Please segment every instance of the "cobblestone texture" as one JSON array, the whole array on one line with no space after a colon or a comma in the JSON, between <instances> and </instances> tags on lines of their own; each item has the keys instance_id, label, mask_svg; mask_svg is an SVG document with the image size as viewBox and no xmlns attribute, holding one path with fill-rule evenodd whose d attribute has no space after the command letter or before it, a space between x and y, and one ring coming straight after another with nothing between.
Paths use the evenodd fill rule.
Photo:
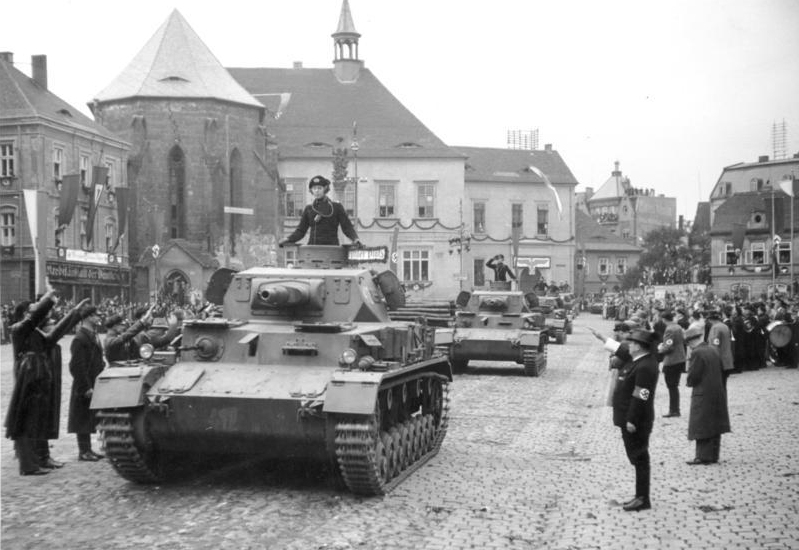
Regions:
<instances>
[{"instance_id":1,"label":"cobblestone texture","mask_svg":"<svg viewBox=\"0 0 799 550\"><path fill-rule=\"evenodd\" d=\"M74 436L65 433L70 377L67 370L64 382L61 438L53 442L52 455L68 462L63 469L42 477L19 477L10 440L2 439L2 549L25 548L113 548L226 549L265 548L305 550L394 549L553 549L799 548L799 371L774 368L733 376L729 381L729 401L733 433L723 436L721 463L713 466L689 467L684 462L693 456L693 443L686 439L687 417L657 419L651 441L653 510L626 514L618 504L633 495L633 472L604 402L607 356L585 326L609 332L612 323L583 313L565 346L549 346L549 367L541 378L524 378L518 365L478 362L452 384L450 429L440 454L384 498L363 498L339 491L317 469L261 464L204 470L191 478L158 486L137 486L118 477L107 463L78 463ZM10 346L2 346L1 401L4 414L12 385ZM662 377L655 397L658 414L665 412L667 391ZM682 409L688 411L689 389L681 388ZM69 340L63 342L67 365Z\"/></svg>"}]
</instances>

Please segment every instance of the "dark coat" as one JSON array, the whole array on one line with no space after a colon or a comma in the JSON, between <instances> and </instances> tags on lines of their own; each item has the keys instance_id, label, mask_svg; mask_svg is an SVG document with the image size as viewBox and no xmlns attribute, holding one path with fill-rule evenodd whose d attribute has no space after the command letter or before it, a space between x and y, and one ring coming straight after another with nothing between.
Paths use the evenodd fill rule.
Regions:
<instances>
[{"instance_id":1,"label":"dark coat","mask_svg":"<svg viewBox=\"0 0 799 550\"><path fill-rule=\"evenodd\" d=\"M293 233L287 237L286 241L295 243L304 237L306 233L310 230L308 245L339 245L338 232L339 225L344 234L353 241L358 240L358 235L342 204L325 198L315 200L312 204L306 205L301 217L299 225Z\"/></svg>"},{"instance_id":2,"label":"dark coat","mask_svg":"<svg viewBox=\"0 0 799 550\"><path fill-rule=\"evenodd\" d=\"M507 276L514 280L516 280L516 277L512 270L504 263L498 265L494 261L493 257L486 262L486 266L494 271L495 275L495 281L507 281Z\"/></svg>"},{"instance_id":3,"label":"dark coat","mask_svg":"<svg viewBox=\"0 0 799 550\"><path fill-rule=\"evenodd\" d=\"M627 422L633 423L638 431L645 432L651 432L654 419L654 400L658 377L658 364L655 356L650 353L632 361L628 362L620 369L618 379L613 397L613 421L615 426L624 428Z\"/></svg>"},{"instance_id":4,"label":"dark coat","mask_svg":"<svg viewBox=\"0 0 799 550\"><path fill-rule=\"evenodd\" d=\"M688 430L688 440L707 439L730 431L730 423L727 404L727 397L722 378L722 363L717 349L708 343L701 343L691 350L687 378L687 386L692 387L691 403Z\"/></svg>"},{"instance_id":5,"label":"dark coat","mask_svg":"<svg viewBox=\"0 0 799 550\"><path fill-rule=\"evenodd\" d=\"M61 353L58 342L80 319L78 310L74 309L66 315L48 332L44 332L39 326L55 304L48 298L39 301L23 319L11 327L12 343L15 361L14 366L15 381L5 421L6 437L13 439L24 437L35 439L57 439L60 419Z\"/></svg>"},{"instance_id":6,"label":"dark coat","mask_svg":"<svg viewBox=\"0 0 799 550\"><path fill-rule=\"evenodd\" d=\"M114 329L110 329L106 335L104 342L104 350L108 363L135 360L140 359L139 350L139 344L134 337L147 327L140 319L122 332L118 333Z\"/></svg>"},{"instance_id":7,"label":"dark coat","mask_svg":"<svg viewBox=\"0 0 799 550\"><path fill-rule=\"evenodd\" d=\"M97 334L81 326L72 342L71 347L71 358L69 366L70 372L73 378L70 399L68 423L67 429L68 433L78 433L82 434L93 433L95 429L95 421L94 414L89 409L91 397L86 395L89 389L93 389L97 377L105 367L103 356L103 350Z\"/></svg>"}]
</instances>

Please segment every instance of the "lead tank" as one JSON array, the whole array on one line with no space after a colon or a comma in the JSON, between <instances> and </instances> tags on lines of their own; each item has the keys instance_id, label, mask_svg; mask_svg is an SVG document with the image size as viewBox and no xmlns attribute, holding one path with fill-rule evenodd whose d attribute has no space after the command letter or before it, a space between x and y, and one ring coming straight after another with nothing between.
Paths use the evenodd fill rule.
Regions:
<instances>
[{"instance_id":1,"label":"lead tank","mask_svg":"<svg viewBox=\"0 0 799 550\"><path fill-rule=\"evenodd\" d=\"M91 407L97 409L105 451L116 472L133 482L154 483L166 479L168 462L181 454L244 454L277 459L308 459L328 462L352 492L369 495L384 494L437 453L445 437L448 421L448 390L452 375L447 358L434 350L434 329L420 322L391 322L387 309L401 303L405 296L393 272L378 273L347 261L346 247L300 246L296 268L254 268L234 274L224 295L223 316L184 321L180 360L166 352L136 364L125 364L106 369L96 381ZM385 250L352 249L349 256L369 261L385 258Z\"/></svg>"}]
</instances>

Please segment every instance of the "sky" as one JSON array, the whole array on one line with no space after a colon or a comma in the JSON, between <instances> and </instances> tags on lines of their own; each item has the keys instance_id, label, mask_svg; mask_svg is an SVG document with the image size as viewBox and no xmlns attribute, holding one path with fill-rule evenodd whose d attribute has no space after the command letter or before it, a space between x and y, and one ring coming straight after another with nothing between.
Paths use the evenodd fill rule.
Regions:
<instances>
[{"instance_id":1,"label":"sky","mask_svg":"<svg viewBox=\"0 0 799 550\"><path fill-rule=\"evenodd\" d=\"M693 220L698 200L707 200L724 167L774 154L773 124L787 124L787 156L799 153L799 0L491 0L350 0L351 15L360 37L359 56L376 77L437 136L450 146L506 147L507 130L539 130L539 149L550 143L558 151L579 182L577 189L598 188L610 177L615 160L634 186L677 198L677 214ZM289 67L298 60L307 68L332 68L333 42L342 0L229 0L214 3L194 0L138 0L134 3L114 0L34 0L4 5L0 51L12 51L17 68L30 75L30 55L47 54L49 90L89 115L86 104L117 77L176 8L225 67Z\"/></svg>"}]
</instances>

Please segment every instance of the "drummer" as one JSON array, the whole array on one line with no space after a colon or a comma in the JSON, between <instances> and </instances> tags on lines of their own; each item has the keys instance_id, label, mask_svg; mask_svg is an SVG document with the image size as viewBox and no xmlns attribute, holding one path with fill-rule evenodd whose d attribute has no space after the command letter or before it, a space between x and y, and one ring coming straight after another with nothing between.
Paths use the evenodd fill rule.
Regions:
<instances>
[{"instance_id":1,"label":"drummer","mask_svg":"<svg viewBox=\"0 0 799 550\"><path fill-rule=\"evenodd\" d=\"M717 309L706 310L706 318L709 325L709 329L707 333L707 343L717 348L721 359L723 370L723 383L725 388L727 379L734 369L731 334L729 327L723 322L721 312Z\"/></svg>"}]
</instances>

